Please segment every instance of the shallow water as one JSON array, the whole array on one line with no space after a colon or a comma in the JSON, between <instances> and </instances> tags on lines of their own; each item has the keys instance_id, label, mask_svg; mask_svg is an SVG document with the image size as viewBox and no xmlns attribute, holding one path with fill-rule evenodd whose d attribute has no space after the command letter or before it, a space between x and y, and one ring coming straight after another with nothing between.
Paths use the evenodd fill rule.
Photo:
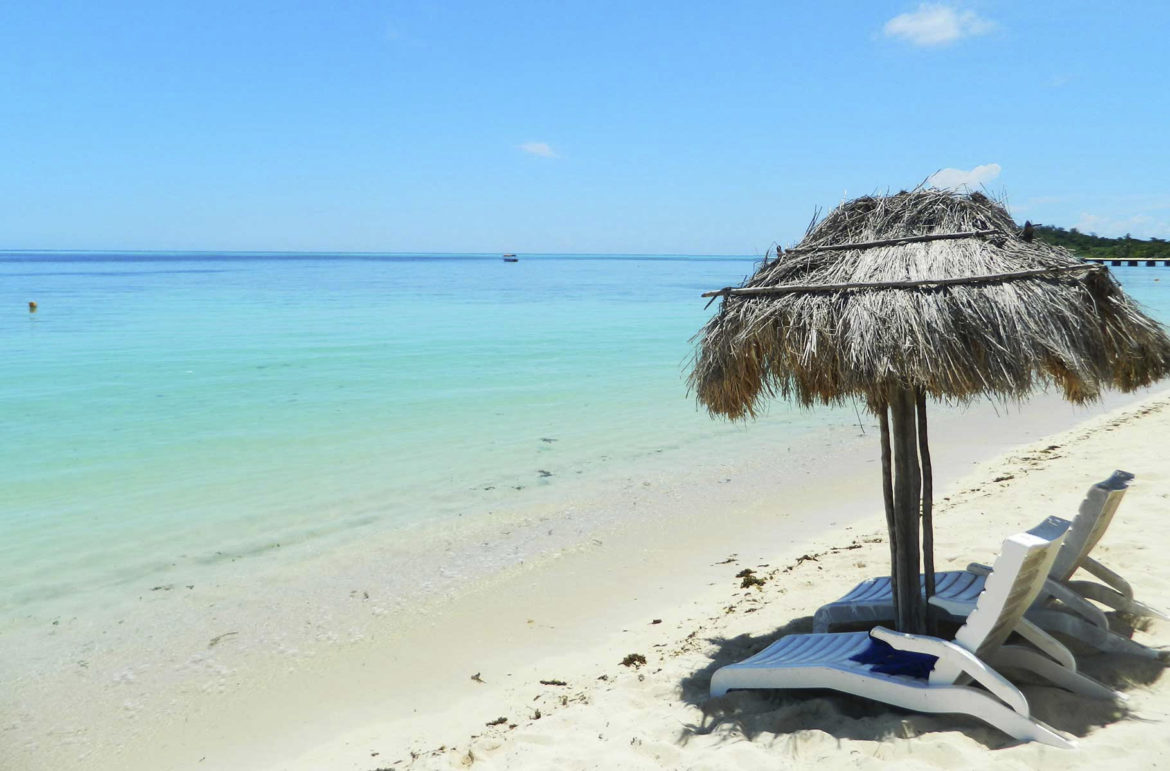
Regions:
<instances>
[{"instance_id":1,"label":"shallow water","mask_svg":"<svg viewBox=\"0 0 1170 771\"><path fill-rule=\"evenodd\" d=\"M527 256L514 265L486 255L376 255L64 254L0 254L0 331L7 377L0 380L5 442L0 443L0 608L12 617L33 617L61 597L95 604L127 584L148 585L178 565L206 568L268 554L300 544L317 548L523 502L529 494L555 494L558 484L584 484L654 458L662 449L684 448L743 429L707 418L686 394L684 374L692 337L708 316L700 292L738 282L755 264L747 258ZM1128 290L1160 318L1170 318L1170 299L1160 280L1170 269L1113 268ZM769 420L795 434L843 417L840 411L801 412L778 404ZM23 309L30 299L40 304L35 315Z\"/></svg>"},{"instance_id":2,"label":"shallow water","mask_svg":"<svg viewBox=\"0 0 1170 771\"><path fill-rule=\"evenodd\" d=\"M180 560L209 563L316 539L358 537L364 528L395 528L457 514L495 494L516 493L726 429L697 412L681 380L689 339L706 317L698 294L751 271L751 260L640 259L528 257L515 264L474 256L85 255L59 254L0 257L0 306L11 309L0 321L7 375L0 384L6 441L0 444L0 528L0 609L145 578ZM34 298L40 306L32 315L23 306Z\"/></svg>"}]
</instances>

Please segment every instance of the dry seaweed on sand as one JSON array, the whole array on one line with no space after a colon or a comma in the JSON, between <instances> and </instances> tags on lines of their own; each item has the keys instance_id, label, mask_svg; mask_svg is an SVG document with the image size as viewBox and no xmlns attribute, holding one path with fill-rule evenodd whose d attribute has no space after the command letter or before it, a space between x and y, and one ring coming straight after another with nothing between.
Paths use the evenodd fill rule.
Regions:
<instances>
[{"instance_id":1,"label":"dry seaweed on sand","mask_svg":"<svg viewBox=\"0 0 1170 771\"><path fill-rule=\"evenodd\" d=\"M646 665L647 661L644 655L637 653L631 653L624 658L620 663L624 666L636 668Z\"/></svg>"}]
</instances>

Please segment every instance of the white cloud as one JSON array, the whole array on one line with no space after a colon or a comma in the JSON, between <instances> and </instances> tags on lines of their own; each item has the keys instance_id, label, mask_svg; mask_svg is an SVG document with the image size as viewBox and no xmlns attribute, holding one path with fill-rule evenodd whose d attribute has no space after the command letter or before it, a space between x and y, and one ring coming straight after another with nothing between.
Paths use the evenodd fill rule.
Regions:
<instances>
[{"instance_id":1,"label":"white cloud","mask_svg":"<svg viewBox=\"0 0 1170 771\"><path fill-rule=\"evenodd\" d=\"M1002 169L996 162L975 167L968 171L951 168L944 168L929 177L926 182L927 185L943 189L976 188L990 182L998 177Z\"/></svg>"},{"instance_id":2,"label":"white cloud","mask_svg":"<svg viewBox=\"0 0 1170 771\"><path fill-rule=\"evenodd\" d=\"M966 10L961 11L951 6L941 4L921 3L916 11L901 14L886 22L882 30L886 36L901 39L915 46L928 47L945 45L961 38L985 34L994 28L994 23L978 16L974 11Z\"/></svg>"},{"instance_id":3,"label":"white cloud","mask_svg":"<svg viewBox=\"0 0 1170 771\"><path fill-rule=\"evenodd\" d=\"M541 157L548 158L556 158L560 156L553 150L549 144L545 142L526 142L519 145L519 149L527 153Z\"/></svg>"}]
</instances>

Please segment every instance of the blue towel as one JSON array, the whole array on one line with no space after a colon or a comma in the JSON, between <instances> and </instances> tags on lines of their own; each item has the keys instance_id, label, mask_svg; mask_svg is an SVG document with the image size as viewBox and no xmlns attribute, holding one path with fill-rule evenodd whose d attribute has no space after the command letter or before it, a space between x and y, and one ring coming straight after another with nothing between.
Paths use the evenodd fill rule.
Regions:
<instances>
[{"instance_id":1,"label":"blue towel","mask_svg":"<svg viewBox=\"0 0 1170 771\"><path fill-rule=\"evenodd\" d=\"M898 650L883 641L871 637L868 645L865 649L851 657L850 660L865 664L871 665L872 671L883 674L908 676L920 679L927 679L938 658L932 655Z\"/></svg>"}]
</instances>

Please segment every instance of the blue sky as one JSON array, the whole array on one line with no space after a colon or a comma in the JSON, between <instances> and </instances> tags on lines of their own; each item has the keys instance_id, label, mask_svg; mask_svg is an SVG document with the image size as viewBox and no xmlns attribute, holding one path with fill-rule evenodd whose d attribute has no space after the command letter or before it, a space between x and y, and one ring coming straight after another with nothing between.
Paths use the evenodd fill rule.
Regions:
<instances>
[{"instance_id":1,"label":"blue sky","mask_svg":"<svg viewBox=\"0 0 1170 771\"><path fill-rule=\"evenodd\" d=\"M1170 91L1165 82L1170 3L1010 2L620 2L451 2L348 0L344 2L46 2L7 3L0 13L0 248L674 253L753 254L798 240L816 208L829 209L844 197L914 186L940 169L939 184L981 184L1006 197L1015 217L1110 235L1170 238Z\"/></svg>"}]
</instances>

